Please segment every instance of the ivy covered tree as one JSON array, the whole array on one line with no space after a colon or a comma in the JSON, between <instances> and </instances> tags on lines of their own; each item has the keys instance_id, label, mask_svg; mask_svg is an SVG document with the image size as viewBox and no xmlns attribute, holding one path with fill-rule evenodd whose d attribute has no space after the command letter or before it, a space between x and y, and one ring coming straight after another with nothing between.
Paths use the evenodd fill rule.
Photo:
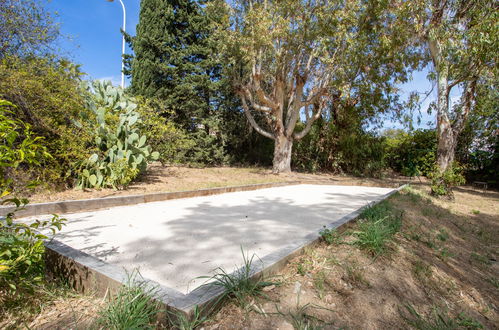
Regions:
<instances>
[{"instance_id":1,"label":"ivy covered tree","mask_svg":"<svg viewBox=\"0 0 499 330\"><path fill-rule=\"evenodd\" d=\"M290 171L293 142L303 138L312 128L313 123L329 109L353 109L364 108L367 113L377 113L387 111L396 103L394 81L406 81L408 72L404 63L412 64L412 54L402 52L403 41L409 36L406 28L397 30L388 2L344 1L310 1L296 0L274 1L241 0L233 2L228 9L221 35L228 58L226 65L232 70L233 84L241 100L247 119L258 133L274 141L273 171L277 173ZM224 1L213 2L213 8L224 7ZM264 117L263 126L255 120L255 115ZM296 125L303 120L304 125Z\"/></svg>"}]
</instances>

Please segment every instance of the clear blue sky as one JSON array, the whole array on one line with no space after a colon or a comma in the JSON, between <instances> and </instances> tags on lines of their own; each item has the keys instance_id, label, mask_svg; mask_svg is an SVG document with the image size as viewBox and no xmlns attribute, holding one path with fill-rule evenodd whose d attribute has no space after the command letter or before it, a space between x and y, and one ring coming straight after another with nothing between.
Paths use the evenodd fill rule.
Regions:
<instances>
[{"instance_id":1,"label":"clear blue sky","mask_svg":"<svg viewBox=\"0 0 499 330\"><path fill-rule=\"evenodd\" d=\"M50 0L48 9L58 13L58 21L60 25L61 31L64 36L60 43L61 48L66 52L73 61L82 65L82 70L93 79L100 79L105 78L116 83L120 82L121 58L121 41L122 36L120 32L123 16L121 5L118 0L111 2L104 0ZM135 27L138 22L140 0L123 0L127 13L127 21L126 28L127 32L135 33Z\"/></svg>"},{"instance_id":2,"label":"clear blue sky","mask_svg":"<svg viewBox=\"0 0 499 330\"><path fill-rule=\"evenodd\" d=\"M50 0L49 9L58 13L58 21L64 38L60 41L60 46L74 62L82 65L82 70L88 74L88 78L109 80L118 85L120 81L121 59L121 35L120 30L122 23L122 9L119 0L112 2L104 0ZM127 13L126 31L134 35L136 26L139 18L140 0L123 0ZM406 95L415 90L421 93L430 90L431 86L426 79L426 72L422 72L415 75L413 81L402 86L402 91ZM435 92L422 103L422 111L423 115L421 124L414 127L428 127L427 123L434 120L434 114L430 116L426 114L426 109L431 101L435 99ZM384 127L402 127L398 124L386 121Z\"/></svg>"}]
</instances>

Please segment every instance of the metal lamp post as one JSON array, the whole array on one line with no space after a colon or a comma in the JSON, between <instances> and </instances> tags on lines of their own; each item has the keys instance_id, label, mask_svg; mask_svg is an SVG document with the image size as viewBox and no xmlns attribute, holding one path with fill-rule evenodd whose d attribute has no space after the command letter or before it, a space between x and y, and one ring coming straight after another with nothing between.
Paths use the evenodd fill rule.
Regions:
<instances>
[{"instance_id":1,"label":"metal lamp post","mask_svg":"<svg viewBox=\"0 0 499 330\"><path fill-rule=\"evenodd\" d=\"M125 37L123 34L122 41L122 52L121 71L121 87L124 88L125 86L124 66L125 43ZM118 0L121 4L123 11L123 32L126 32L126 11L125 6L122 0ZM105 0L109 2L114 2L114 0Z\"/></svg>"}]
</instances>

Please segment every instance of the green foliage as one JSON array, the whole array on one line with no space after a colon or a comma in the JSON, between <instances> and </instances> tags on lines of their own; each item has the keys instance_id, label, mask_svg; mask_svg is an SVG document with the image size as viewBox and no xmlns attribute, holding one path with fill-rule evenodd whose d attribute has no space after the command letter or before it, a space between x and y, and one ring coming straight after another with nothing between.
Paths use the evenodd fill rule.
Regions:
<instances>
[{"instance_id":1,"label":"green foliage","mask_svg":"<svg viewBox=\"0 0 499 330\"><path fill-rule=\"evenodd\" d=\"M121 188L125 188L140 174L140 170L129 165L129 163L124 157L113 162L108 164L109 172L112 173L111 177L107 178L108 182L106 185Z\"/></svg>"},{"instance_id":2,"label":"green foliage","mask_svg":"<svg viewBox=\"0 0 499 330\"><path fill-rule=\"evenodd\" d=\"M11 102L16 105L7 116L13 119L20 120L30 125L32 133L44 138L44 144L52 157L39 160L39 164L24 164L19 171L12 171L7 174L16 182L16 186L23 186L27 181L36 180L47 184L67 187L73 185L78 165L93 152L91 144L92 137L85 126L78 127L73 123L88 112L84 107L79 78L81 74L78 67L67 61L50 58L42 58L32 57L25 59L21 59L13 57L6 57L0 60L0 97ZM19 140L25 139L24 133L20 132Z\"/></svg>"},{"instance_id":3,"label":"green foliage","mask_svg":"<svg viewBox=\"0 0 499 330\"><path fill-rule=\"evenodd\" d=\"M384 147L385 149L383 138L381 138L372 133L356 132L352 132L349 134L347 133L340 138L339 143L339 148L341 151L341 157L340 166L348 173L358 176L380 177L386 166L384 158L385 156Z\"/></svg>"},{"instance_id":4,"label":"green foliage","mask_svg":"<svg viewBox=\"0 0 499 330\"><path fill-rule=\"evenodd\" d=\"M382 133L386 138L387 147L386 156L387 162L393 170L407 176L429 176L434 169L436 157L436 131L432 129L422 129L408 132L400 130L387 130Z\"/></svg>"},{"instance_id":5,"label":"green foliage","mask_svg":"<svg viewBox=\"0 0 499 330\"><path fill-rule=\"evenodd\" d=\"M465 179L462 173L464 169L455 164L442 173L437 170L430 174L431 182L431 191L432 195L437 196L446 196L451 197L453 196L452 189L454 187L465 183Z\"/></svg>"},{"instance_id":6,"label":"green foliage","mask_svg":"<svg viewBox=\"0 0 499 330\"><path fill-rule=\"evenodd\" d=\"M323 119L318 120L308 135L296 143L293 153L293 166L298 169L314 172L319 171L327 171L335 173L342 172L359 176L380 177L386 168L385 155L386 144L383 137L378 136L372 132L365 132L361 127L361 122L367 118L362 119L358 117L357 120L338 118L337 116L336 121L327 121ZM296 125L300 128L303 124Z\"/></svg>"},{"instance_id":7,"label":"green foliage","mask_svg":"<svg viewBox=\"0 0 499 330\"><path fill-rule=\"evenodd\" d=\"M116 295L112 296L104 309L100 311L97 323L105 329L119 330L122 329L154 329L157 327L154 326L155 318L159 311L159 304L153 301L152 297L156 294L156 289L148 287L145 282L141 282L136 279L138 273L134 272L129 275L128 282L120 288Z\"/></svg>"},{"instance_id":8,"label":"green foliage","mask_svg":"<svg viewBox=\"0 0 499 330\"><path fill-rule=\"evenodd\" d=\"M0 288L12 294L16 293L20 290L32 290L34 286L40 284L44 277L45 268L44 259L44 240L49 237L41 233L43 231L49 231L54 234L64 226L65 219L62 219L55 215L49 220L35 220L31 224L27 224L20 222L14 222L13 218L15 212L22 208L28 200L10 199L2 201L2 204L13 203L16 205L16 210L6 216L4 220L0 220Z\"/></svg>"},{"instance_id":9,"label":"green foliage","mask_svg":"<svg viewBox=\"0 0 499 330\"><path fill-rule=\"evenodd\" d=\"M275 284L264 279L256 279L252 278L254 269L253 263L255 256L248 257L241 248L243 259L243 265L239 269L232 273L227 273L223 268L216 268L214 276L202 276L198 278L209 280L209 282L203 285L219 287L224 290L218 299L216 305L221 303L230 298L235 298L237 303L242 307L247 305L249 297L258 296L265 296L262 292L262 288Z\"/></svg>"},{"instance_id":10,"label":"green foliage","mask_svg":"<svg viewBox=\"0 0 499 330\"><path fill-rule=\"evenodd\" d=\"M13 221L14 214L29 202L25 199L12 198L3 200L0 204L16 204L16 209L12 212L7 214L4 219L0 219L0 290L12 295L22 290L31 290L42 281L44 273L44 240L48 237L40 232L49 230L53 234L63 226L64 220L55 215L49 220L36 220L29 224ZM8 173L20 166L27 165L39 165L42 160L50 157L42 143L43 139L39 137L35 137L29 126L20 120L11 118L14 107L11 103L0 99L0 197L4 197L10 193L11 183Z\"/></svg>"},{"instance_id":11,"label":"green foliage","mask_svg":"<svg viewBox=\"0 0 499 330\"><path fill-rule=\"evenodd\" d=\"M15 109L14 105L7 101L0 99L0 197L7 195L10 191L12 180L9 176L9 172L13 171L22 164L37 165L44 159L50 158L50 154L47 152L46 147L42 144L43 138L34 136L30 126L18 119L12 119L13 113L10 109Z\"/></svg>"},{"instance_id":12,"label":"green foliage","mask_svg":"<svg viewBox=\"0 0 499 330\"><path fill-rule=\"evenodd\" d=\"M140 96L136 98L138 102L138 106L137 110L141 117L140 127L146 136L148 143L154 151L158 151L159 155L158 160L163 164L169 164L184 163L188 162L186 154L193 148L196 143L186 130L180 128L173 121L168 119L171 115L171 111L166 110L161 102L144 98Z\"/></svg>"},{"instance_id":13,"label":"green foliage","mask_svg":"<svg viewBox=\"0 0 499 330\"><path fill-rule=\"evenodd\" d=\"M193 330L197 328L205 322L207 321L207 317L201 315L201 311L197 305L196 305L193 312L193 316L186 316L184 312L167 310L168 315L168 319L170 324L174 329L183 330Z\"/></svg>"},{"instance_id":14,"label":"green foliage","mask_svg":"<svg viewBox=\"0 0 499 330\"><path fill-rule=\"evenodd\" d=\"M494 80L494 75L490 75L489 80L493 80L488 83L478 86L475 110L471 113L468 121L463 131L459 136L456 152L456 160L461 164L466 166L465 176L468 182L478 181L487 182L490 187L499 187L499 179L497 173L499 173L499 136L497 133L497 128L499 124L499 113L497 110L499 107L499 93L496 79Z\"/></svg>"},{"instance_id":15,"label":"green foliage","mask_svg":"<svg viewBox=\"0 0 499 330\"><path fill-rule=\"evenodd\" d=\"M415 329L422 330L444 330L467 329L484 329L483 325L477 321L467 316L463 313L461 313L456 317L452 317L438 308L434 308L431 314L427 317L421 316L411 304L405 304L406 312L400 311L401 316L408 325Z\"/></svg>"},{"instance_id":16,"label":"green foliage","mask_svg":"<svg viewBox=\"0 0 499 330\"><path fill-rule=\"evenodd\" d=\"M43 54L51 51L51 45L59 36L59 31L58 26L54 21L54 14L46 10L44 6L47 2L44 0L2 0L0 3L0 58L7 55L13 55L25 57L35 54Z\"/></svg>"},{"instance_id":17,"label":"green foliage","mask_svg":"<svg viewBox=\"0 0 499 330\"><path fill-rule=\"evenodd\" d=\"M194 142L194 146L186 152L186 158L189 163L196 165L218 165L226 163L227 160L224 148L223 137L224 133L220 129L220 119L212 115L212 118L206 119L199 122L195 121L195 128L191 130L190 137Z\"/></svg>"},{"instance_id":18,"label":"green foliage","mask_svg":"<svg viewBox=\"0 0 499 330\"><path fill-rule=\"evenodd\" d=\"M343 159L342 153L338 145L339 135L337 127L334 123L327 122L323 119L319 119L308 134L302 139L296 142L294 147L292 159L293 167L297 169L311 172L324 171L329 171L335 173L343 171L347 172L351 169L341 167L341 163ZM298 128L304 127L302 123L298 123Z\"/></svg>"},{"instance_id":19,"label":"green foliage","mask_svg":"<svg viewBox=\"0 0 499 330\"><path fill-rule=\"evenodd\" d=\"M323 229L319 231L319 233L322 239L328 244L335 244L333 245L339 244L342 240L340 235L337 231L336 229L332 229L326 228L325 225Z\"/></svg>"},{"instance_id":20,"label":"green foliage","mask_svg":"<svg viewBox=\"0 0 499 330\"><path fill-rule=\"evenodd\" d=\"M135 55L128 58L128 71L132 79L130 90L134 95L146 97L168 111L157 110L156 115L164 117L176 124L157 126L159 136L151 139L159 139L161 135L167 135L172 143L157 142L161 162L186 162L198 165L219 165L226 161L222 128L221 108L228 91L226 79L222 79L218 43L212 37L210 19L216 19L213 15L209 17L204 11L204 4L191 0L184 0L173 2L162 0L143 0L141 4L139 22L136 29L137 33L134 37L127 35L127 39Z\"/></svg>"},{"instance_id":21,"label":"green foliage","mask_svg":"<svg viewBox=\"0 0 499 330\"><path fill-rule=\"evenodd\" d=\"M136 110L137 106L133 99L127 96L122 89L114 87L110 82L95 81L87 87L87 107L92 111L93 116L82 119L94 126L95 134L94 140L99 152L93 154L83 163L77 186L81 188L92 187L97 188L106 187L121 188L127 185L141 172L145 170L149 161L158 159L159 152L151 152L151 148L147 143L147 136L140 130L141 116Z\"/></svg>"},{"instance_id":22,"label":"green foliage","mask_svg":"<svg viewBox=\"0 0 499 330\"><path fill-rule=\"evenodd\" d=\"M396 232L400 231L402 215L396 213L388 202L384 201L374 206L367 207L360 216L359 227L353 234L357 239L353 243L376 257L386 252L386 246Z\"/></svg>"}]
</instances>

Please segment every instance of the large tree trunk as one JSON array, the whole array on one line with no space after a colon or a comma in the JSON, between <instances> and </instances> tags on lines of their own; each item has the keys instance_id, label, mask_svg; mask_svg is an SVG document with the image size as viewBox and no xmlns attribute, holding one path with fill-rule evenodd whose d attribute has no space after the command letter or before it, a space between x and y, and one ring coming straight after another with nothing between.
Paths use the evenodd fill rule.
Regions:
<instances>
[{"instance_id":1,"label":"large tree trunk","mask_svg":"<svg viewBox=\"0 0 499 330\"><path fill-rule=\"evenodd\" d=\"M275 138L274 152L273 163L273 173L291 172L291 162L293 139L289 138L283 135L282 135Z\"/></svg>"},{"instance_id":2,"label":"large tree trunk","mask_svg":"<svg viewBox=\"0 0 499 330\"><path fill-rule=\"evenodd\" d=\"M448 114L449 110L449 95L448 72L446 66L437 71L437 137L438 141L437 146L437 161L438 171L441 173L445 172L452 164L454 158L455 144L457 140L454 135L452 125Z\"/></svg>"},{"instance_id":3,"label":"large tree trunk","mask_svg":"<svg viewBox=\"0 0 499 330\"><path fill-rule=\"evenodd\" d=\"M451 167L454 160L455 153L455 149L457 144L457 136L455 136L453 129L448 116L438 116L438 135L437 158L437 162L438 170L442 173Z\"/></svg>"}]
</instances>

